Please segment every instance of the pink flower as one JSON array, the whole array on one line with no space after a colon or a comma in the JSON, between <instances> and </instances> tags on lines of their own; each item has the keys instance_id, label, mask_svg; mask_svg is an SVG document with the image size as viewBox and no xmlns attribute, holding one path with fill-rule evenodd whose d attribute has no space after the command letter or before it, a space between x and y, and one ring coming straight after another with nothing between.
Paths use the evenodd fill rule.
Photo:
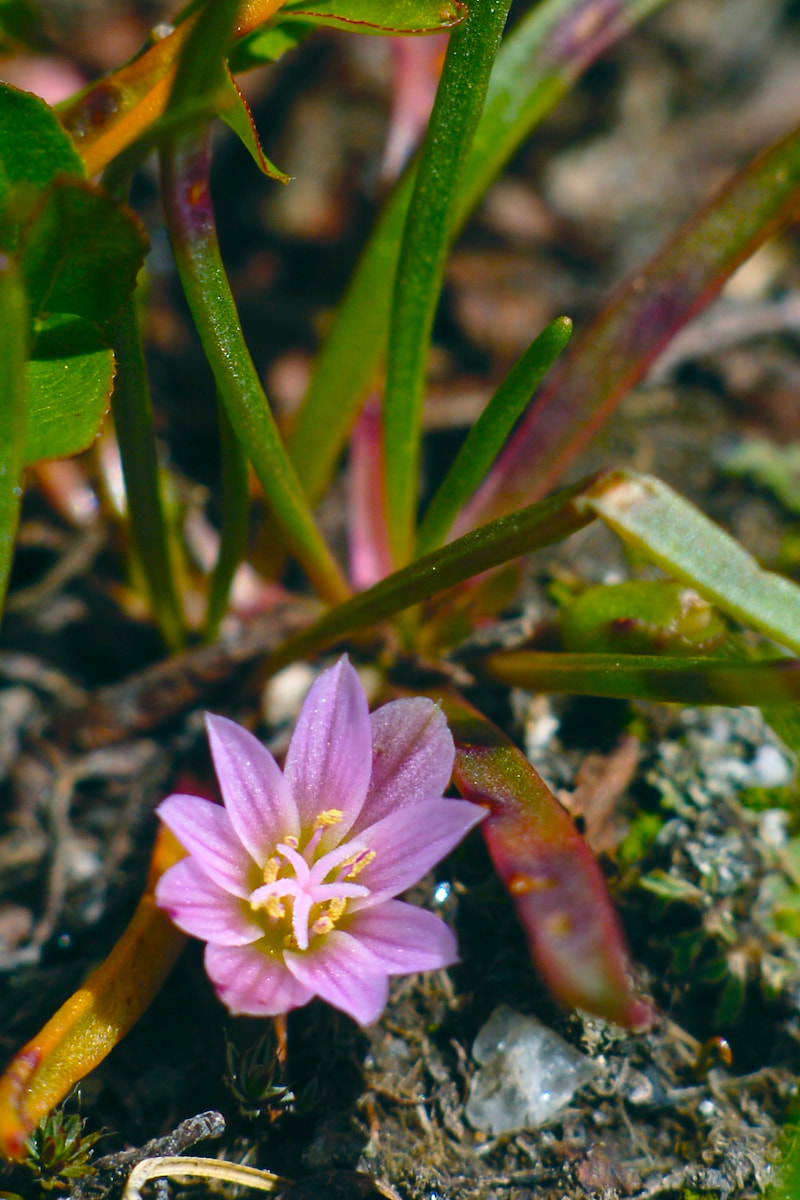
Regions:
<instances>
[{"instance_id":1,"label":"pink flower","mask_svg":"<svg viewBox=\"0 0 800 1200\"><path fill-rule=\"evenodd\" d=\"M402 699L386 705L371 715L356 672L345 656L316 680L304 702L282 772L271 755L248 731L221 716L207 716L209 742L225 807L191 795L170 795L157 812L189 853L160 879L155 900L182 930L206 941L205 967L221 999L234 1014L276 1015L307 1003L316 994L364 1025L377 1019L386 1004L389 976L439 968L457 961L457 947L451 930L431 913L395 899L449 852L486 813L480 806L443 797L455 758L452 738L441 710L426 698Z\"/></svg>"}]
</instances>

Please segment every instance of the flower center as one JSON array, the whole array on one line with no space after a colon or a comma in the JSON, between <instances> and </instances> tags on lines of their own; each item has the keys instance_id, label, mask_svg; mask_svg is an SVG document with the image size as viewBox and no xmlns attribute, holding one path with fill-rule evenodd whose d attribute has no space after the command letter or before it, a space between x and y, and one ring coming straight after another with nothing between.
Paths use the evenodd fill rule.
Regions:
<instances>
[{"instance_id":1,"label":"flower center","mask_svg":"<svg viewBox=\"0 0 800 1200\"><path fill-rule=\"evenodd\" d=\"M250 894L249 901L252 911L259 916L276 947L305 951L313 940L331 932L344 915L350 900L369 895L369 889L353 881L375 854L354 838L316 859L316 854L324 830L341 821L343 813L332 808L319 814L309 837L301 852L298 839L290 836L275 846L276 853L269 857L263 869L263 883Z\"/></svg>"}]
</instances>

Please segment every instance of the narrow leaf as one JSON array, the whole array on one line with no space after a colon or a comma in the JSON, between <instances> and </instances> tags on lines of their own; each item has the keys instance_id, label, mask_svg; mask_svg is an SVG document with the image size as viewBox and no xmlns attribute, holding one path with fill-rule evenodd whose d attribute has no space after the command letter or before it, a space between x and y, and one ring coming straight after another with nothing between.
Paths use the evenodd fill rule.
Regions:
<instances>
[{"instance_id":1,"label":"narrow leaf","mask_svg":"<svg viewBox=\"0 0 800 1200\"><path fill-rule=\"evenodd\" d=\"M238 440L249 457L273 513L284 544L294 553L322 597L337 604L350 593L343 575L321 535L282 442L257 371L249 354L220 254L208 185L208 154L206 144L191 137L166 148L162 154L164 201L173 249L186 296L221 397Z\"/></svg>"},{"instance_id":2,"label":"narrow leaf","mask_svg":"<svg viewBox=\"0 0 800 1200\"><path fill-rule=\"evenodd\" d=\"M650 263L627 280L595 322L570 349L456 526L459 532L532 501L552 488L678 330L709 303L737 267L796 213L800 199L800 128L763 153L731 181Z\"/></svg>"},{"instance_id":3,"label":"narrow leaf","mask_svg":"<svg viewBox=\"0 0 800 1200\"><path fill-rule=\"evenodd\" d=\"M468 6L460 0L309 0L290 0L283 9L285 17L309 19L315 23L364 33L389 35L437 32L452 28L464 20Z\"/></svg>"},{"instance_id":4,"label":"narrow leaf","mask_svg":"<svg viewBox=\"0 0 800 1200\"><path fill-rule=\"evenodd\" d=\"M97 175L114 159L146 134L165 112L175 77L177 63L187 39L198 20L199 14L193 13L166 36L156 42L133 60L58 107L58 118L73 140L89 176ZM284 0L243 0L233 31L234 38L244 37L270 18L281 6ZM211 44L222 54L223 44L212 40ZM218 10L219 3L205 7Z\"/></svg>"},{"instance_id":5,"label":"narrow leaf","mask_svg":"<svg viewBox=\"0 0 800 1200\"><path fill-rule=\"evenodd\" d=\"M103 963L77 992L67 1000L39 1033L14 1056L0 1080L0 1153L16 1161L24 1156L26 1139L41 1119L67 1095L72 1088L110 1052L150 1004L170 972L187 939L154 904L154 889L160 875L184 854L183 849L165 829L160 830L151 861L147 887L126 930Z\"/></svg>"},{"instance_id":6,"label":"narrow leaf","mask_svg":"<svg viewBox=\"0 0 800 1200\"><path fill-rule=\"evenodd\" d=\"M15 263L0 253L0 618L8 587L20 507L26 433L26 365L29 330L25 292Z\"/></svg>"},{"instance_id":7,"label":"narrow leaf","mask_svg":"<svg viewBox=\"0 0 800 1200\"><path fill-rule=\"evenodd\" d=\"M268 177L283 183L289 182L289 177L275 166L264 154L250 108L232 76L226 69L225 76L226 82L225 86L231 99L231 103L221 108L220 113L221 119L234 131L250 154L260 171Z\"/></svg>"},{"instance_id":8,"label":"narrow leaf","mask_svg":"<svg viewBox=\"0 0 800 1200\"><path fill-rule=\"evenodd\" d=\"M491 815L479 826L498 874L509 893L528 940L531 957L552 994L563 1003L630 1027L649 1026L654 1012L633 990L627 949L600 868L569 817L529 761L499 729L461 699L445 696L441 702L456 743L455 783L463 798L488 807Z\"/></svg>"},{"instance_id":9,"label":"narrow leaf","mask_svg":"<svg viewBox=\"0 0 800 1200\"><path fill-rule=\"evenodd\" d=\"M518 23L500 47L458 194L451 233L455 237L482 196L516 150L599 54L649 13L661 7L667 0L615 0L593 8L588 22L586 0L542 0ZM336 315L334 325L318 357L308 393L297 414L287 445L305 491L315 503L325 491L360 407L370 391L377 386L386 349L390 309L400 243L416 169L415 163L399 182L380 215Z\"/></svg>"},{"instance_id":10,"label":"narrow leaf","mask_svg":"<svg viewBox=\"0 0 800 1200\"><path fill-rule=\"evenodd\" d=\"M380 397L376 394L369 398L355 424L350 442L347 477L348 489L348 527L350 579L356 591L368 588L392 572L392 563L387 538L387 524L383 500L381 461L381 438Z\"/></svg>"},{"instance_id":11,"label":"narrow leaf","mask_svg":"<svg viewBox=\"0 0 800 1200\"><path fill-rule=\"evenodd\" d=\"M620 470L601 476L575 502L577 509L598 516L623 539L674 577L690 585L722 611L743 624L800 653L800 587L785 578L761 568L755 559L736 541L691 504L655 478Z\"/></svg>"},{"instance_id":12,"label":"narrow leaf","mask_svg":"<svg viewBox=\"0 0 800 1200\"><path fill-rule=\"evenodd\" d=\"M589 653L552 653L519 651L493 653L481 661L480 666L491 677L507 684L536 691L702 705L796 705L800 698L800 660L787 659L764 662L722 660L714 657L663 657L656 655Z\"/></svg>"},{"instance_id":13,"label":"narrow leaf","mask_svg":"<svg viewBox=\"0 0 800 1200\"><path fill-rule=\"evenodd\" d=\"M143 572L153 614L164 642L174 652L184 645L184 625L164 515L152 406L141 335L137 320L135 300L132 296L124 305L113 331L120 374L111 400L125 483L131 544Z\"/></svg>"},{"instance_id":14,"label":"narrow leaf","mask_svg":"<svg viewBox=\"0 0 800 1200\"><path fill-rule=\"evenodd\" d=\"M249 495L248 463L243 448L236 438L224 405L218 401L221 478L221 520L218 558L212 579L204 634L207 642L214 642L227 609L229 593L236 570L246 555L248 535Z\"/></svg>"},{"instance_id":15,"label":"narrow leaf","mask_svg":"<svg viewBox=\"0 0 800 1200\"><path fill-rule=\"evenodd\" d=\"M530 551L558 541L588 524L594 518L587 511L578 509L576 499L587 485L583 482L554 496L473 532L419 559L330 611L307 629L287 641L265 664L264 673L271 674L295 659L311 654L345 636L408 608L491 568Z\"/></svg>"},{"instance_id":16,"label":"narrow leaf","mask_svg":"<svg viewBox=\"0 0 800 1200\"><path fill-rule=\"evenodd\" d=\"M427 380L427 366L434 315L437 307L461 182L473 137L483 106L490 75L511 0L471 0L467 21L451 35L410 202L398 262L390 326L383 411L383 471L390 544L395 562L402 566L412 555L417 505L422 406Z\"/></svg>"},{"instance_id":17,"label":"narrow leaf","mask_svg":"<svg viewBox=\"0 0 800 1200\"><path fill-rule=\"evenodd\" d=\"M27 369L28 398L25 461L27 465L43 460L70 457L88 449L96 438L108 409L114 381L114 355L104 336L96 326L79 317L59 314L36 324L32 353Z\"/></svg>"},{"instance_id":18,"label":"narrow leaf","mask_svg":"<svg viewBox=\"0 0 800 1200\"><path fill-rule=\"evenodd\" d=\"M565 316L554 321L534 340L489 401L478 420L470 431L453 465L431 501L417 536L417 554L422 554L443 542L450 527L463 506L481 482L541 380L569 341L573 323Z\"/></svg>"}]
</instances>

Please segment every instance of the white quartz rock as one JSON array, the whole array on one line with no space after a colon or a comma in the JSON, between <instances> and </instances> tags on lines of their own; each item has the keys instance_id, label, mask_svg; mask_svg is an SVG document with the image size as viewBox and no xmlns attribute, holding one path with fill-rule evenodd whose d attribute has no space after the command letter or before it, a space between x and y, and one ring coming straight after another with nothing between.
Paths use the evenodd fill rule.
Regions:
<instances>
[{"instance_id":1,"label":"white quartz rock","mask_svg":"<svg viewBox=\"0 0 800 1200\"><path fill-rule=\"evenodd\" d=\"M534 1017L520 1014L504 1005L497 1008L479 1032L473 1046L473 1058L481 1065L472 1078L466 1108L466 1117L476 1129L495 1135L538 1126L552 1118L595 1073L598 1066Z\"/></svg>"}]
</instances>

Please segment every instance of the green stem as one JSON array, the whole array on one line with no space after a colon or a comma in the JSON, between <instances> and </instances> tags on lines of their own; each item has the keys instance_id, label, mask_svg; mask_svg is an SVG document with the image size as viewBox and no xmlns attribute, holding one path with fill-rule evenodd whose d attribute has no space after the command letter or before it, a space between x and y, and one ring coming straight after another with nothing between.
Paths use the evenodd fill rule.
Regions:
<instances>
[{"instance_id":1,"label":"green stem","mask_svg":"<svg viewBox=\"0 0 800 1200\"><path fill-rule=\"evenodd\" d=\"M120 452L126 492L131 543L142 568L154 616L163 640L172 652L181 649L185 641L183 620L169 547L160 483L151 399L140 332L135 309L135 301L132 297L126 303L116 323L114 342L117 372L111 405Z\"/></svg>"},{"instance_id":2,"label":"green stem","mask_svg":"<svg viewBox=\"0 0 800 1200\"><path fill-rule=\"evenodd\" d=\"M384 440L384 481L390 545L396 562L401 566L412 556L417 504L422 405L427 381L427 364L433 322L442 283L445 263L458 204L459 189L485 99L490 75L512 0L471 0L468 18L451 36L410 203L399 257L390 327L383 418Z\"/></svg>"},{"instance_id":3,"label":"green stem","mask_svg":"<svg viewBox=\"0 0 800 1200\"><path fill-rule=\"evenodd\" d=\"M221 496L220 542L217 562L211 584L206 621L205 639L210 642L215 639L222 619L227 609L229 592L236 570L246 555L249 500L247 460L235 435L223 403L218 402L220 440Z\"/></svg>"},{"instance_id":4,"label":"green stem","mask_svg":"<svg viewBox=\"0 0 800 1200\"><path fill-rule=\"evenodd\" d=\"M0 612L1 616L10 577L22 492L22 477L25 458L26 413L26 371L29 331L26 295L14 262L0 253Z\"/></svg>"},{"instance_id":5,"label":"green stem","mask_svg":"<svg viewBox=\"0 0 800 1200\"><path fill-rule=\"evenodd\" d=\"M321 597L334 604L348 598L349 590L340 569L324 541L285 450L258 375L246 345L218 245L208 183L209 156L207 136L187 135L163 148L161 159L165 211L175 257L183 287L221 398L238 441L247 454L272 509L280 537L302 565Z\"/></svg>"}]
</instances>

